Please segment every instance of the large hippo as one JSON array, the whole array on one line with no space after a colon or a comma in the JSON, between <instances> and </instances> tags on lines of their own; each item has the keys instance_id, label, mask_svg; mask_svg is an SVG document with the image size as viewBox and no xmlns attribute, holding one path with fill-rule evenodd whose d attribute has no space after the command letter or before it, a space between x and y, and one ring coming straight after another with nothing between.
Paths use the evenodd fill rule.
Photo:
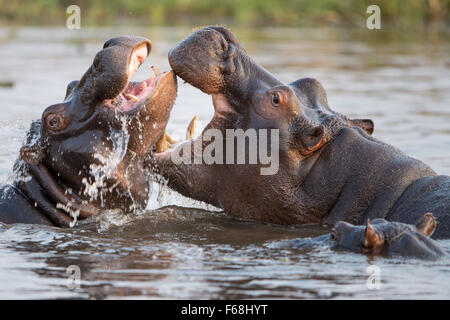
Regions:
<instances>
[{"instance_id":1,"label":"large hippo","mask_svg":"<svg viewBox=\"0 0 450 320\"><path fill-rule=\"evenodd\" d=\"M145 38L123 36L108 40L97 54L92 64L80 80L71 82L68 86L64 101L50 106L42 114L42 119L33 122L14 168L16 175L15 182L0 189L0 221L7 223L34 223L61 226L73 225L75 221L98 214L102 210L119 208L126 213L146 207L151 179L149 159L156 142L163 133L177 93L176 77L173 72L161 73L155 68L148 79L141 82L132 82L131 78L150 53L152 43Z\"/></svg>"},{"instance_id":2,"label":"large hippo","mask_svg":"<svg viewBox=\"0 0 450 320\"><path fill-rule=\"evenodd\" d=\"M170 51L169 60L173 71L182 79L211 96L215 114L198 139L186 142L178 148L166 151L155 156L161 174L167 179L169 186L184 195L223 208L226 213L239 218L286 225L317 223L332 225L341 220L356 224L363 224L369 219L381 218L408 223L415 223L427 212L432 212L439 222L434 238L450 238L450 177L436 174L430 167L420 161L406 155L398 149L371 136L375 125L368 119L351 119L330 109L324 88L316 79L302 78L288 84L284 84L250 58L232 33L224 27L212 26L195 31ZM251 156L249 139L244 146L216 151L216 161L174 161L174 154L198 158L198 150L205 150L218 137L217 130L223 135L222 145L233 144L237 138L226 134L237 130L257 129L258 137L268 140L269 149L278 153L279 164L275 173L262 172L269 166L260 159L254 164L236 162L236 152L245 148L247 160ZM263 128L278 133L267 138Z\"/></svg>"}]
</instances>

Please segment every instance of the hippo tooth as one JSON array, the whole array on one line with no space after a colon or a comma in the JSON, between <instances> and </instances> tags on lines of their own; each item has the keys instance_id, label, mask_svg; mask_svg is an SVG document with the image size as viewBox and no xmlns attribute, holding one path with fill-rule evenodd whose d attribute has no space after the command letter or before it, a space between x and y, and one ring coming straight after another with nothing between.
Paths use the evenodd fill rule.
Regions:
<instances>
[{"instance_id":1,"label":"hippo tooth","mask_svg":"<svg viewBox=\"0 0 450 320\"><path fill-rule=\"evenodd\" d=\"M139 98L131 94L126 94L126 96L136 102L139 101Z\"/></svg>"},{"instance_id":2,"label":"hippo tooth","mask_svg":"<svg viewBox=\"0 0 450 320\"><path fill-rule=\"evenodd\" d=\"M163 133L156 143L156 152L159 153L163 152L167 150L168 150L169 146L168 142L166 138L166 132L164 131Z\"/></svg>"},{"instance_id":3,"label":"hippo tooth","mask_svg":"<svg viewBox=\"0 0 450 320\"><path fill-rule=\"evenodd\" d=\"M142 83L142 85L144 90L147 89L147 82L144 80Z\"/></svg>"},{"instance_id":4,"label":"hippo tooth","mask_svg":"<svg viewBox=\"0 0 450 320\"><path fill-rule=\"evenodd\" d=\"M152 83L154 78L152 74L151 73L149 77L150 83Z\"/></svg>"},{"instance_id":5,"label":"hippo tooth","mask_svg":"<svg viewBox=\"0 0 450 320\"><path fill-rule=\"evenodd\" d=\"M160 76L161 75L161 71L155 66L151 66L151 67L154 72L156 77Z\"/></svg>"},{"instance_id":6,"label":"hippo tooth","mask_svg":"<svg viewBox=\"0 0 450 320\"><path fill-rule=\"evenodd\" d=\"M196 124L197 124L198 117L196 114L189 124L187 129L186 136L186 140L192 140L194 137Z\"/></svg>"}]
</instances>

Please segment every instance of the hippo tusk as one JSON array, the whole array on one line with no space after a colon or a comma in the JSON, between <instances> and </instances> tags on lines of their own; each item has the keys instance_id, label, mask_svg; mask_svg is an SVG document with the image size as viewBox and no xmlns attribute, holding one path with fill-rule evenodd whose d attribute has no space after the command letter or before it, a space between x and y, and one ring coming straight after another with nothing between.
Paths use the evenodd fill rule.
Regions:
<instances>
[{"instance_id":1,"label":"hippo tusk","mask_svg":"<svg viewBox=\"0 0 450 320\"><path fill-rule=\"evenodd\" d=\"M132 100L136 102L139 101L139 98L131 94L127 93L126 95L125 93L125 96Z\"/></svg>"},{"instance_id":2,"label":"hippo tusk","mask_svg":"<svg viewBox=\"0 0 450 320\"><path fill-rule=\"evenodd\" d=\"M160 76L161 75L161 71L155 66L151 66L151 68L153 71L156 77Z\"/></svg>"},{"instance_id":3,"label":"hippo tusk","mask_svg":"<svg viewBox=\"0 0 450 320\"><path fill-rule=\"evenodd\" d=\"M197 123L198 117L198 115L195 115L189 124L187 129L186 136L186 140L192 140L194 138L195 128Z\"/></svg>"},{"instance_id":4,"label":"hippo tusk","mask_svg":"<svg viewBox=\"0 0 450 320\"><path fill-rule=\"evenodd\" d=\"M176 140L171 137L164 131L163 133L157 141L155 145L156 151L156 153L161 153L171 148L176 144L180 142ZM192 140L194 137L194 133L198 118L196 114L193 119L190 122L187 129L186 136L186 140Z\"/></svg>"},{"instance_id":5,"label":"hippo tusk","mask_svg":"<svg viewBox=\"0 0 450 320\"><path fill-rule=\"evenodd\" d=\"M165 134L165 138L168 143L172 145L176 144L177 143L179 142L176 140L175 140L167 134Z\"/></svg>"},{"instance_id":6,"label":"hippo tusk","mask_svg":"<svg viewBox=\"0 0 450 320\"><path fill-rule=\"evenodd\" d=\"M163 133L158 140L155 145L156 149L156 152L159 153L163 152L169 149L174 145L178 143L180 141L175 140L171 137L164 131ZM197 123L198 117L196 114L190 122L187 129L186 136L186 140L192 140L194 137L195 128Z\"/></svg>"},{"instance_id":7,"label":"hippo tusk","mask_svg":"<svg viewBox=\"0 0 450 320\"><path fill-rule=\"evenodd\" d=\"M163 133L156 143L155 148L156 146L156 152L159 153L163 152L169 149L172 145L177 143L177 141L172 138L164 131Z\"/></svg>"}]
</instances>

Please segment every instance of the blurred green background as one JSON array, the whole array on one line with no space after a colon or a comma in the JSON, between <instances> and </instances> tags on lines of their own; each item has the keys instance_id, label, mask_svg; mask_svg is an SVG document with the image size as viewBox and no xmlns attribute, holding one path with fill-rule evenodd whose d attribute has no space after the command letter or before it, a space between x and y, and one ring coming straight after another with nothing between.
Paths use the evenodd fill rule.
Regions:
<instances>
[{"instance_id":1,"label":"blurred green background","mask_svg":"<svg viewBox=\"0 0 450 320\"><path fill-rule=\"evenodd\" d=\"M19 25L65 25L67 5L75 4L81 7L82 26L151 25L178 25L188 26L192 25L223 24L245 27L249 26L253 27L266 26L274 27L339 26L349 27L365 25L367 17L366 8L373 3L381 7L382 28L394 28L398 30L424 30L430 28L448 29L449 19L448 15L450 0L262 0L231 0L227 1L209 0L168 0L164 1L150 0L77 0L0 0L0 25L6 26Z\"/></svg>"}]
</instances>

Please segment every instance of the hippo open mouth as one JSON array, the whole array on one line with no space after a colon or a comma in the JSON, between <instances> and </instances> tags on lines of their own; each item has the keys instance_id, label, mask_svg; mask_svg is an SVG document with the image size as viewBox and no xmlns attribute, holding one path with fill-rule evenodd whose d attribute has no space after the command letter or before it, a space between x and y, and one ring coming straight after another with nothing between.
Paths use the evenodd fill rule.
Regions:
<instances>
[{"instance_id":1,"label":"hippo open mouth","mask_svg":"<svg viewBox=\"0 0 450 320\"><path fill-rule=\"evenodd\" d=\"M104 105L113 108L117 108L124 112L128 112L144 106L146 100L152 97L156 87L159 85L160 81L167 72L161 72L156 66L151 66L149 78L140 82L131 80L137 71L147 58L151 47L148 43L144 43L134 50L130 57L130 61L128 63L128 81L123 91L118 94L114 99L106 99L101 103Z\"/></svg>"},{"instance_id":2,"label":"hippo open mouth","mask_svg":"<svg viewBox=\"0 0 450 320\"><path fill-rule=\"evenodd\" d=\"M129 82L127 86L123 92L119 94L116 98L110 101L105 101L105 105L120 109L121 110L127 112L135 109L139 106L141 106L146 99L151 98L155 88L157 87L161 79L167 72L161 73L156 67L152 66L153 71L156 72L154 76L152 75L147 79L140 82Z\"/></svg>"}]
</instances>

